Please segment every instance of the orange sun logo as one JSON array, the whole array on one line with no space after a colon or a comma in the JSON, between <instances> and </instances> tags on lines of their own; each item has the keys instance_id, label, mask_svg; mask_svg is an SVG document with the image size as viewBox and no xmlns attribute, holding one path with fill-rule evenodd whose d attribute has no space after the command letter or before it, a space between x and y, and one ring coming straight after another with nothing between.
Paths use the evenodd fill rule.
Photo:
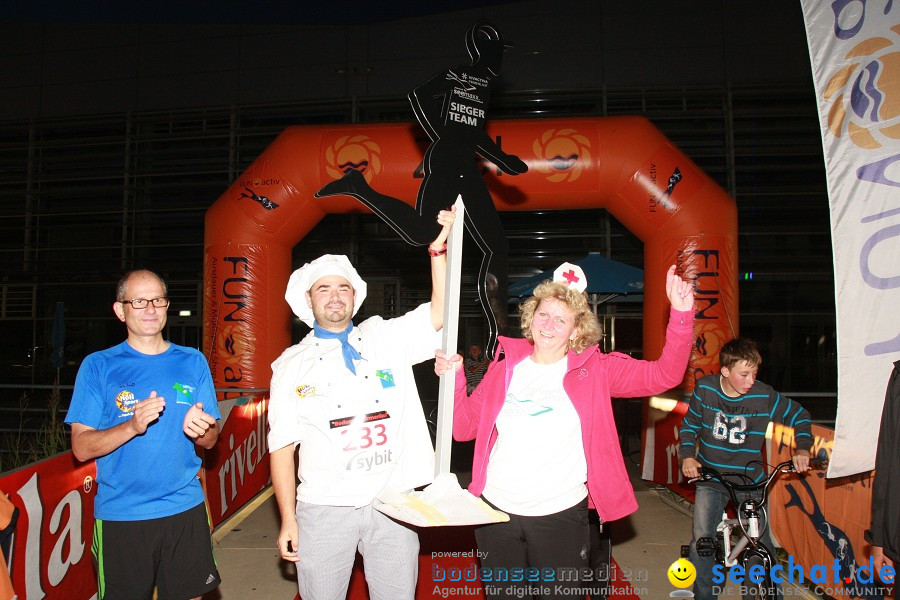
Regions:
<instances>
[{"instance_id":1,"label":"orange sun logo","mask_svg":"<svg viewBox=\"0 0 900 600\"><path fill-rule=\"evenodd\" d=\"M726 342L725 335L717 323L707 322L702 322L695 326L695 335L694 350L698 355L711 358L717 360L721 347Z\"/></svg>"},{"instance_id":2,"label":"orange sun logo","mask_svg":"<svg viewBox=\"0 0 900 600\"><path fill-rule=\"evenodd\" d=\"M584 169L591 162L590 143L587 137L578 133L575 129L567 128L563 129L549 129L533 142L533 150L537 160L534 166L537 171L548 174L547 180L553 182L573 182L580 178Z\"/></svg>"},{"instance_id":3,"label":"orange sun logo","mask_svg":"<svg viewBox=\"0 0 900 600\"><path fill-rule=\"evenodd\" d=\"M719 353L723 345L727 342L726 335L717 323L706 321L695 322L695 336L691 355L689 372L697 379L705 375L719 373Z\"/></svg>"},{"instance_id":4,"label":"orange sun logo","mask_svg":"<svg viewBox=\"0 0 900 600\"><path fill-rule=\"evenodd\" d=\"M218 354L226 364L236 364L240 362L244 356L252 356L255 352L255 345L254 340L249 334L247 327L231 324L222 328L217 337L217 344Z\"/></svg>"},{"instance_id":5,"label":"orange sun logo","mask_svg":"<svg viewBox=\"0 0 900 600\"><path fill-rule=\"evenodd\" d=\"M380 155L381 151L380 146L365 135L343 136L325 150L325 171L331 179L339 179L350 170L356 170L362 172L367 182L371 183L372 179L382 170Z\"/></svg>"},{"instance_id":6,"label":"orange sun logo","mask_svg":"<svg viewBox=\"0 0 900 600\"><path fill-rule=\"evenodd\" d=\"M824 92L824 99L831 104L828 116L828 128L835 137L846 135L857 146L864 149L875 149L894 144L900 139L900 40L900 25L894 25L891 37L877 36L864 40L852 48L845 58L847 64L831 76Z\"/></svg>"}]
</instances>

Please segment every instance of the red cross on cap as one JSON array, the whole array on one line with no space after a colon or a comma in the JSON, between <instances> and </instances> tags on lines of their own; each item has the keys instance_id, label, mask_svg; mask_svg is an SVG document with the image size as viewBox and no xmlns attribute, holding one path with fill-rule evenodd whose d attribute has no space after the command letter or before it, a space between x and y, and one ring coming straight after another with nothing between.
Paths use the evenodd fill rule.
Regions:
<instances>
[{"instance_id":1,"label":"red cross on cap","mask_svg":"<svg viewBox=\"0 0 900 600\"><path fill-rule=\"evenodd\" d=\"M584 292L587 286L587 281L584 272L580 266L566 262L559 266L554 272L553 281L565 283L569 287L581 292Z\"/></svg>"}]
</instances>

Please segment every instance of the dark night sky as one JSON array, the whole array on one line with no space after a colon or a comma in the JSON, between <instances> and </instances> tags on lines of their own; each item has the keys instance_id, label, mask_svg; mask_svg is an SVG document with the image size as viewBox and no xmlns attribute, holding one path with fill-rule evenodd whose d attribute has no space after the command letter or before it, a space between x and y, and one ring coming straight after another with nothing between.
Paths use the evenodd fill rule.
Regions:
<instances>
[{"instance_id":1,"label":"dark night sky","mask_svg":"<svg viewBox=\"0 0 900 600\"><path fill-rule=\"evenodd\" d=\"M112 23L164 24L171 23L220 24L352 25L393 20L507 3L499 1L456 0L452 3L417 0L342 0L338 2L297 0L158 0L136 2L125 0L92 0L82 1L60 0L15 0L5 6L1 20L7 22L43 22L97 24Z\"/></svg>"}]
</instances>

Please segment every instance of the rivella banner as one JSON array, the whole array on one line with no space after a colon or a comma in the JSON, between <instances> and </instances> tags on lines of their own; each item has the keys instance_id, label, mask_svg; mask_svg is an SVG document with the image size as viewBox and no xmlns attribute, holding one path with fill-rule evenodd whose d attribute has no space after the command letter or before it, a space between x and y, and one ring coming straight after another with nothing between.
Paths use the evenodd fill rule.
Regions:
<instances>
[{"instance_id":1,"label":"rivella banner","mask_svg":"<svg viewBox=\"0 0 900 600\"><path fill-rule=\"evenodd\" d=\"M900 320L896 317L900 299L900 173L900 3L883 1L869 2L802 0L817 100L826 167L831 219L836 298L838 365L838 402L833 451L827 477L847 476L873 469L875 460L875 443L862 443L876 439L885 389L893 362L900 358Z\"/></svg>"},{"instance_id":2,"label":"rivella banner","mask_svg":"<svg viewBox=\"0 0 900 600\"><path fill-rule=\"evenodd\" d=\"M219 406L223 416L219 438L215 446L205 453L204 468L206 472L206 487L208 504L213 525L218 526L239 510L267 486L270 478L267 438L267 415L268 397L263 394L253 394L221 402Z\"/></svg>"}]
</instances>

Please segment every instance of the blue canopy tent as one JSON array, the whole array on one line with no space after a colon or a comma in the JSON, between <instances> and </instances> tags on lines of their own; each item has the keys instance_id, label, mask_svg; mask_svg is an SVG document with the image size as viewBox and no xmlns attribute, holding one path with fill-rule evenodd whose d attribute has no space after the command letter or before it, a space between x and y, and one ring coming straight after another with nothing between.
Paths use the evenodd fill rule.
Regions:
<instances>
[{"instance_id":1,"label":"blue canopy tent","mask_svg":"<svg viewBox=\"0 0 900 600\"><path fill-rule=\"evenodd\" d=\"M605 257L598 253L593 252L573 262L582 268L587 279L587 288L588 300L592 307L594 314L598 314L598 306L611 300L618 298L617 302L638 302L643 300L643 270ZM511 298L530 295L538 284L553 277L555 268L523 279L509 286L508 294ZM616 345L615 317L611 316L604 328L607 334L602 341L604 351L613 351Z\"/></svg>"},{"instance_id":2,"label":"blue canopy tent","mask_svg":"<svg viewBox=\"0 0 900 600\"><path fill-rule=\"evenodd\" d=\"M605 257L598 253L593 252L573 262L582 268L587 279L587 290L589 300L596 312L597 306L619 296L627 296L629 300L641 300L643 293L643 270ZM555 268L523 279L509 286L507 294L511 297L518 297L530 295L538 284L553 277Z\"/></svg>"}]
</instances>

